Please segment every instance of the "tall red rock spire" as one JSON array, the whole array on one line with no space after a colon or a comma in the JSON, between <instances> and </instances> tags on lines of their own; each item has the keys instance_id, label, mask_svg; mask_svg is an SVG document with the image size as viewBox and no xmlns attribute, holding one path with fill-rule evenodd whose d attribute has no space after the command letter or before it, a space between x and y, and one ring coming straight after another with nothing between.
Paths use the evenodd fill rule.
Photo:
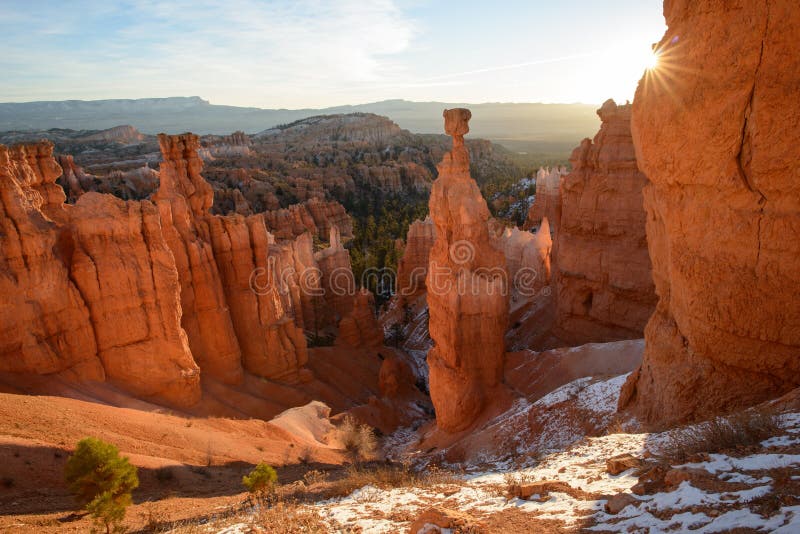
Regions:
<instances>
[{"instance_id":1,"label":"tall red rock spire","mask_svg":"<svg viewBox=\"0 0 800 534\"><path fill-rule=\"evenodd\" d=\"M445 154L438 167L439 177L433 184L429 205L437 236L430 253L430 261L426 282L430 312L429 330L435 344L428 354L431 397L435 407L438 427L453 433L468 428L486 407L494 390L500 387L503 373L504 337L508 321L508 284L504 254L491 246L487 223L490 215L487 205L469 171L469 155L462 138L469 130L470 111L466 109L444 110L445 131L453 137L453 150Z\"/></svg>"}]
</instances>

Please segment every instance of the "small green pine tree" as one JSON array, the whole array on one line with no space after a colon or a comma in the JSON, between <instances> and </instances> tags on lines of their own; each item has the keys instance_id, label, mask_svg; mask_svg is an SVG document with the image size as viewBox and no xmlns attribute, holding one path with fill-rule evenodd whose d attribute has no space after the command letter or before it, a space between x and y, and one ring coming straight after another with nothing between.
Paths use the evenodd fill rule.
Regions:
<instances>
[{"instance_id":1,"label":"small green pine tree","mask_svg":"<svg viewBox=\"0 0 800 534\"><path fill-rule=\"evenodd\" d=\"M126 508L132 502L131 493L139 484L136 467L130 464L127 457L120 457L117 447L96 438L88 437L78 443L75 453L68 460L65 470L65 478L70 489L75 495L81 507L87 510L99 522L103 523L107 533L111 533L111 527L120 523L124 519Z\"/></svg>"},{"instance_id":2,"label":"small green pine tree","mask_svg":"<svg viewBox=\"0 0 800 534\"><path fill-rule=\"evenodd\" d=\"M263 496L273 491L277 484L277 473L271 466L261 461L248 475L244 476L242 480L243 484L248 491L258 496Z\"/></svg>"}]
</instances>

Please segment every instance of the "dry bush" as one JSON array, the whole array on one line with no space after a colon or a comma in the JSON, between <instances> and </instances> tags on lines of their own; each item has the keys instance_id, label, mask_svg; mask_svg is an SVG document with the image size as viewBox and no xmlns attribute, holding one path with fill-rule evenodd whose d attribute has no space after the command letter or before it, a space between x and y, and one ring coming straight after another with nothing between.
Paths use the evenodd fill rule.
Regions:
<instances>
[{"instance_id":1,"label":"dry bush","mask_svg":"<svg viewBox=\"0 0 800 534\"><path fill-rule=\"evenodd\" d=\"M520 487L525 484L529 484L537 480L531 473L512 473L505 473L503 477L504 481L504 485L493 488L498 495L504 496L518 495Z\"/></svg>"},{"instance_id":2,"label":"dry bush","mask_svg":"<svg viewBox=\"0 0 800 534\"><path fill-rule=\"evenodd\" d=\"M669 432L667 442L662 451L661 455L671 460L684 461L689 457L698 453L716 453L759 444L762 441L780 433L781 428L776 414L762 410L747 410L725 417L720 417L692 426L674 430Z\"/></svg>"},{"instance_id":3,"label":"dry bush","mask_svg":"<svg viewBox=\"0 0 800 534\"><path fill-rule=\"evenodd\" d=\"M377 441L373 429L367 425L361 424L360 426L352 416L346 415L339 429L339 436L343 446L348 452L353 463L373 459L375 455L377 447Z\"/></svg>"},{"instance_id":4,"label":"dry bush","mask_svg":"<svg viewBox=\"0 0 800 534\"><path fill-rule=\"evenodd\" d=\"M159 510L155 504L151 502L145 504L144 511L139 513L141 521L144 523L144 530L148 532L157 533L167 532L171 530L173 525L170 521L167 513L163 510Z\"/></svg>"},{"instance_id":5,"label":"dry bush","mask_svg":"<svg viewBox=\"0 0 800 534\"><path fill-rule=\"evenodd\" d=\"M329 477L329 473L323 471L315 470L310 470L303 475L303 480L307 486L309 486L327 481Z\"/></svg>"},{"instance_id":6,"label":"dry bush","mask_svg":"<svg viewBox=\"0 0 800 534\"><path fill-rule=\"evenodd\" d=\"M354 491L368 485L383 489L400 488L426 488L439 485L461 485L464 481L453 473L434 466L426 468L423 472L414 471L407 465L374 464L370 465L349 466L344 477L330 482L325 491L326 497L337 497L349 495Z\"/></svg>"},{"instance_id":7,"label":"dry bush","mask_svg":"<svg viewBox=\"0 0 800 534\"><path fill-rule=\"evenodd\" d=\"M253 519L251 524L256 532L268 532L272 534L294 534L298 533L317 534L326 534L329 530L316 510L293 503L279 502L272 507L261 507Z\"/></svg>"}]
</instances>

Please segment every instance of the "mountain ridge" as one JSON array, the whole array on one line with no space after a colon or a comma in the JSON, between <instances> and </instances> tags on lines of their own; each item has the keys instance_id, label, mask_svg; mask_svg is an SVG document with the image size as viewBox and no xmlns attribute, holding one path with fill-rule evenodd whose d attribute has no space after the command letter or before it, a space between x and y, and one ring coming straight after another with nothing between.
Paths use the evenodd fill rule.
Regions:
<instances>
[{"instance_id":1,"label":"mountain ridge","mask_svg":"<svg viewBox=\"0 0 800 534\"><path fill-rule=\"evenodd\" d=\"M199 96L133 99L42 101L14 103L0 103L0 131L45 129L56 128L100 130L128 123L145 134L192 132L200 134L225 134L238 130L254 133L315 115L366 112L386 116L403 128L416 133L439 133L441 129L441 110L467 104L439 102L417 102L399 99L315 109L272 109L211 104ZM582 139L593 134L598 125L595 105L580 104L508 103L469 104L476 116L473 136L514 143L513 150L570 150Z\"/></svg>"}]
</instances>

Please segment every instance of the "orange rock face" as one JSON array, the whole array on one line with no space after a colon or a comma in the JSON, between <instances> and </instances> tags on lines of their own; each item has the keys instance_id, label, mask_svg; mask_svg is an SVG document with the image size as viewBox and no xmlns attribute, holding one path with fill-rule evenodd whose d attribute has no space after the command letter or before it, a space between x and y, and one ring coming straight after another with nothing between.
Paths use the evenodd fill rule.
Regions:
<instances>
[{"instance_id":1,"label":"orange rock face","mask_svg":"<svg viewBox=\"0 0 800 534\"><path fill-rule=\"evenodd\" d=\"M288 208L264 212L265 221L270 231L278 239L293 239L308 231L322 239L328 239L332 227L336 226L344 239L351 239L353 235L352 220L342 205L335 201L324 201L316 198L312 198L305 202L289 206Z\"/></svg>"},{"instance_id":2,"label":"orange rock face","mask_svg":"<svg viewBox=\"0 0 800 534\"><path fill-rule=\"evenodd\" d=\"M91 192L82 196L70 212L72 251L70 275L86 302L97 343L97 350L108 378L137 395L164 401L180 406L190 406L200 399L199 369L192 357L185 332L181 327L180 287L173 256L164 239L157 208L150 202L126 202L110 196Z\"/></svg>"},{"instance_id":3,"label":"orange rock face","mask_svg":"<svg viewBox=\"0 0 800 534\"><path fill-rule=\"evenodd\" d=\"M374 301L370 292L362 288L356 295L351 312L339 322L339 335L337 339L337 345L348 345L352 347L361 347L376 348L382 346L384 342L383 330L376 318L374 312Z\"/></svg>"},{"instance_id":4,"label":"orange rock face","mask_svg":"<svg viewBox=\"0 0 800 534\"><path fill-rule=\"evenodd\" d=\"M556 221L560 219L561 199L560 187L563 176L567 174L566 168L562 166L553 168L540 168L537 173L536 178L536 190L534 202L529 211L524 225L524 229L537 228L541 225L542 220L546 218L551 221Z\"/></svg>"},{"instance_id":5,"label":"orange rock face","mask_svg":"<svg viewBox=\"0 0 800 534\"><path fill-rule=\"evenodd\" d=\"M64 205L64 191L54 183L60 172L49 142L0 150L0 190L2 194L2 258L5 274L2 279L4 300L0 313L0 330L4 332L0 346L0 366L7 371L43 374L68 371L81 380L109 380L138 396L179 406L193 405L200 397L199 370L189 350L185 332L180 328L181 314L178 282L174 259L163 237L158 211L150 202L125 202L110 196L91 193L82 196L74 207Z\"/></svg>"},{"instance_id":6,"label":"orange rock face","mask_svg":"<svg viewBox=\"0 0 800 534\"><path fill-rule=\"evenodd\" d=\"M430 313L429 330L435 344L428 354L431 398L435 407L438 427L448 432L455 432L469 427L488 404L493 391L501 386L503 372L504 336L508 321L507 275L503 253L491 246L488 230L489 210L475 182L469 175L469 155L462 138L468 131L469 109L445 110L445 131L453 137L453 150L445 155L438 168L440 177L433 184L429 206L437 237L430 253L430 261L426 284Z\"/></svg>"},{"instance_id":7,"label":"orange rock face","mask_svg":"<svg viewBox=\"0 0 800 534\"><path fill-rule=\"evenodd\" d=\"M203 218L207 216L213 193L200 174L202 163L197 156L198 138L192 135L168 136L162 134L159 138L163 160L160 166L160 188L153 197L159 209L163 232L174 257L181 287L181 303L183 310L182 326L186 332L193 355L204 371L226 383L239 383L243 376L240 348L234 330L210 241L209 233Z\"/></svg>"},{"instance_id":8,"label":"orange rock face","mask_svg":"<svg viewBox=\"0 0 800 534\"><path fill-rule=\"evenodd\" d=\"M798 386L800 377L800 302L797 298L800 278L800 181L797 165L797 139L800 134L800 106L796 89L800 80L800 12L793 1L749 0L730 7L724 2L666 1L664 11L669 28L659 44L660 64L639 83L633 110L633 133L639 164L652 183L644 189L647 227L658 305L646 329L646 351L640 370L629 379L620 401L622 407L633 406L645 421L667 424L711 415L774 397Z\"/></svg>"},{"instance_id":9,"label":"orange rock face","mask_svg":"<svg viewBox=\"0 0 800 534\"><path fill-rule=\"evenodd\" d=\"M435 226L428 216L425 220L416 220L409 226L403 255L398 263L397 284L396 292L403 298L413 297L425 290L425 279L427 275L430 251L435 240Z\"/></svg>"},{"instance_id":10,"label":"orange rock face","mask_svg":"<svg viewBox=\"0 0 800 534\"><path fill-rule=\"evenodd\" d=\"M104 372L97 355L97 347L86 304L70 277L68 268L72 257L70 233L65 231L61 240L57 225L41 212L43 197L32 185L38 180L25 152L31 147L23 146L10 150L0 145L0 262L0 370L15 372L30 371L43 374L79 367L81 376L102 380Z\"/></svg>"},{"instance_id":11,"label":"orange rock face","mask_svg":"<svg viewBox=\"0 0 800 534\"><path fill-rule=\"evenodd\" d=\"M213 216L208 219L211 241L223 288L242 353L242 362L245 369L252 373L263 377L293 382L299 379L298 373L308 360L305 338L302 331L286 312L279 296L274 263L269 258L269 247L273 238L267 231L261 214L248 217L232 215L228 216Z\"/></svg>"},{"instance_id":12,"label":"orange rock face","mask_svg":"<svg viewBox=\"0 0 800 534\"><path fill-rule=\"evenodd\" d=\"M557 307L555 334L569 345L639 338L654 308L656 302L645 233L645 213L642 203L642 190L648 179L638 169L630 129L630 105L618 106L609 99L598 112L603 124L593 141L586 138L571 156L572 172L561 179L561 207L555 242L555 256Z\"/></svg>"}]
</instances>

